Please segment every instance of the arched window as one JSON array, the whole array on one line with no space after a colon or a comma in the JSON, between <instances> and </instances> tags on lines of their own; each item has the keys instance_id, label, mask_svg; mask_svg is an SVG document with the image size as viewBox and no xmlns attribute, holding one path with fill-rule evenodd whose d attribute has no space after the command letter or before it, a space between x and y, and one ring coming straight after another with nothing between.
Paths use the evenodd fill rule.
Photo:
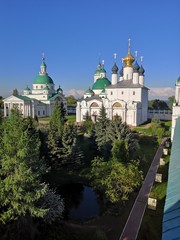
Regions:
<instances>
[{"instance_id":1,"label":"arched window","mask_svg":"<svg viewBox=\"0 0 180 240\"><path fill-rule=\"evenodd\" d=\"M97 103L95 102L94 101L91 105L91 107L99 107Z\"/></svg>"},{"instance_id":2,"label":"arched window","mask_svg":"<svg viewBox=\"0 0 180 240\"><path fill-rule=\"evenodd\" d=\"M113 108L121 108L123 106L118 102L117 102L113 104Z\"/></svg>"}]
</instances>

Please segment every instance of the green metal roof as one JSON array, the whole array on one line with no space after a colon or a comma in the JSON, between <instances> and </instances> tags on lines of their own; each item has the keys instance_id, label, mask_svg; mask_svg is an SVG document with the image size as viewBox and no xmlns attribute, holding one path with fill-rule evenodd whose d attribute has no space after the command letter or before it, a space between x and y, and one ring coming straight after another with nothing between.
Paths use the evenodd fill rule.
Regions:
<instances>
[{"instance_id":1,"label":"green metal roof","mask_svg":"<svg viewBox=\"0 0 180 240\"><path fill-rule=\"evenodd\" d=\"M52 78L47 75L38 75L34 80L34 84L54 84L52 79L50 79Z\"/></svg>"},{"instance_id":2,"label":"green metal roof","mask_svg":"<svg viewBox=\"0 0 180 240\"><path fill-rule=\"evenodd\" d=\"M27 85L26 88L24 90L30 91L31 90Z\"/></svg>"},{"instance_id":3,"label":"green metal roof","mask_svg":"<svg viewBox=\"0 0 180 240\"><path fill-rule=\"evenodd\" d=\"M98 79L97 79L95 83L93 85L92 89L94 90L98 89L102 89L103 91L104 87L111 85L111 82L106 78L100 78Z\"/></svg>"},{"instance_id":4,"label":"green metal roof","mask_svg":"<svg viewBox=\"0 0 180 240\"><path fill-rule=\"evenodd\" d=\"M16 96L14 96L22 100L27 101L31 101L32 99L26 96L18 95Z\"/></svg>"},{"instance_id":5,"label":"green metal roof","mask_svg":"<svg viewBox=\"0 0 180 240\"><path fill-rule=\"evenodd\" d=\"M165 205L164 209L163 224L162 240L180 239L180 183L179 179L180 173L180 140L179 142L180 136L180 116L176 121L176 125L175 125L173 141L171 151L170 162L169 166L168 181L167 191Z\"/></svg>"},{"instance_id":6,"label":"green metal roof","mask_svg":"<svg viewBox=\"0 0 180 240\"><path fill-rule=\"evenodd\" d=\"M42 89L44 90L49 90L49 87L47 86Z\"/></svg>"},{"instance_id":7,"label":"green metal roof","mask_svg":"<svg viewBox=\"0 0 180 240\"><path fill-rule=\"evenodd\" d=\"M60 93L56 93L54 94L50 97L49 97L48 101L49 99L50 101L54 100L58 97L62 97L58 94Z\"/></svg>"},{"instance_id":8,"label":"green metal roof","mask_svg":"<svg viewBox=\"0 0 180 240\"><path fill-rule=\"evenodd\" d=\"M94 94L93 90L89 88L86 92L86 94Z\"/></svg>"},{"instance_id":9,"label":"green metal roof","mask_svg":"<svg viewBox=\"0 0 180 240\"><path fill-rule=\"evenodd\" d=\"M43 61L41 65L41 66L45 66L46 68L46 65L44 61Z\"/></svg>"},{"instance_id":10,"label":"green metal roof","mask_svg":"<svg viewBox=\"0 0 180 240\"><path fill-rule=\"evenodd\" d=\"M177 80L177 82L180 82L180 76Z\"/></svg>"},{"instance_id":11,"label":"green metal roof","mask_svg":"<svg viewBox=\"0 0 180 240\"><path fill-rule=\"evenodd\" d=\"M105 94L106 93L105 88L101 91L101 94Z\"/></svg>"}]
</instances>

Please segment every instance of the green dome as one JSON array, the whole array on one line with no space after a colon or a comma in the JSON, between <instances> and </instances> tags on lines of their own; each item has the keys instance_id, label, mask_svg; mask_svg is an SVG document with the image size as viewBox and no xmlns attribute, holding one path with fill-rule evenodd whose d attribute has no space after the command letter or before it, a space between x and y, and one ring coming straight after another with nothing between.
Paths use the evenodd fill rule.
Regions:
<instances>
[{"instance_id":1,"label":"green dome","mask_svg":"<svg viewBox=\"0 0 180 240\"><path fill-rule=\"evenodd\" d=\"M95 74L106 73L106 70L104 69L99 69L101 70L97 69L95 72Z\"/></svg>"},{"instance_id":2,"label":"green dome","mask_svg":"<svg viewBox=\"0 0 180 240\"><path fill-rule=\"evenodd\" d=\"M111 85L111 82L106 78L100 78L96 80L96 81L93 85L92 89L96 90L97 89L102 89L103 91L104 87Z\"/></svg>"},{"instance_id":3,"label":"green dome","mask_svg":"<svg viewBox=\"0 0 180 240\"><path fill-rule=\"evenodd\" d=\"M94 94L93 90L89 88L86 92L86 94Z\"/></svg>"},{"instance_id":4,"label":"green dome","mask_svg":"<svg viewBox=\"0 0 180 240\"><path fill-rule=\"evenodd\" d=\"M52 79L50 79L52 78L47 75L38 75L34 80L34 84L54 84Z\"/></svg>"},{"instance_id":5,"label":"green dome","mask_svg":"<svg viewBox=\"0 0 180 240\"><path fill-rule=\"evenodd\" d=\"M26 88L23 89L29 91L31 90L27 85Z\"/></svg>"},{"instance_id":6,"label":"green dome","mask_svg":"<svg viewBox=\"0 0 180 240\"><path fill-rule=\"evenodd\" d=\"M180 82L180 76L177 80L177 82Z\"/></svg>"}]
</instances>

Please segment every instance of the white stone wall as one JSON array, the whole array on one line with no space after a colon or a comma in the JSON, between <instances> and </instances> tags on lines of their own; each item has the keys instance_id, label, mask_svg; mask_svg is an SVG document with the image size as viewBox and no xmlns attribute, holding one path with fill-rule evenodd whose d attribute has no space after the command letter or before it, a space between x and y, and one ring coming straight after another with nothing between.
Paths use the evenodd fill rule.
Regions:
<instances>
[{"instance_id":1,"label":"white stone wall","mask_svg":"<svg viewBox=\"0 0 180 240\"><path fill-rule=\"evenodd\" d=\"M112 78L111 81L112 85L113 85L117 84L118 80L118 74L112 74Z\"/></svg>"},{"instance_id":2,"label":"white stone wall","mask_svg":"<svg viewBox=\"0 0 180 240\"><path fill-rule=\"evenodd\" d=\"M133 78L133 68L131 67L124 67L123 70L123 76L124 80L129 80Z\"/></svg>"}]
</instances>

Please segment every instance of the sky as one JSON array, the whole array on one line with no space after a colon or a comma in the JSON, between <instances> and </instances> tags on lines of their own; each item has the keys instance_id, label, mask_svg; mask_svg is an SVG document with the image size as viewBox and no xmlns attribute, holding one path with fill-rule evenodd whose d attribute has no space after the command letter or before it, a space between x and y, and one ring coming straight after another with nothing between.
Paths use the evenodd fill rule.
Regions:
<instances>
[{"instance_id":1,"label":"sky","mask_svg":"<svg viewBox=\"0 0 180 240\"><path fill-rule=\"evenodd\" d=\"M149 94L150 99L154 98L165 99L174 94L174 89L175 83L180 74L180 19L179 15L180 7L180 0L174 0L84 0L5 0L0 0L0 95L4 97L11 95L13 89L17 88L21 92L27 86L32 87L33 80L38 75L43 51L45 54L45 61L47 65L47 71L49 75L53 80L57 88L61 86L66 96L73 94L76 97L80 97L87 89L93 85L93 76L98 64L99 59L104 60L108 78L111 79L111 69L114 63L113 54L117 52L117 64L120 69L122 66L122 59L127 53L128 39L131 38L131 54L138 50L138 61L140 65L140 56L143 56L143 66L145 69L145 85L150 89Z\"/></svg>"}]
</instances>

